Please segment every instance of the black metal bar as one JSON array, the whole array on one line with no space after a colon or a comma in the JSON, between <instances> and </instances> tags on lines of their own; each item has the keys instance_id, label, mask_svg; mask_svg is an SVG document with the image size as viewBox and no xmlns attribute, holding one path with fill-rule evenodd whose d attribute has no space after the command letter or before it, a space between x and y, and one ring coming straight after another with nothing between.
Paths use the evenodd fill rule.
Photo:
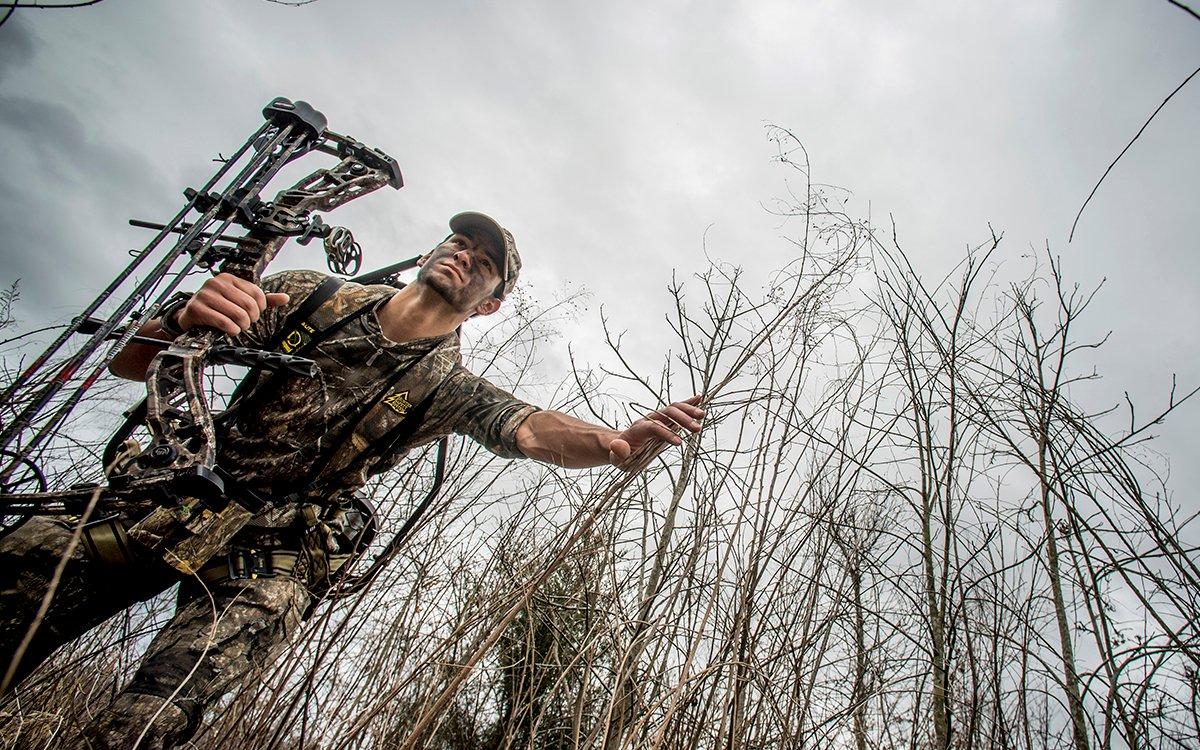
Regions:
<instances>
[{"instance_id":1,"label":"black metal bar","mask_svg":"<svg viewBox=\"0 0 1200 750\"><path fill-rule=\"evenodd\" d=\"M421 255L351 278L350 281L364 285L368 285L378 283L391 276L411 269L417 267L417 262L424 256Z\"/></svg>"},{"instance_id":2,"label":"black metal bar","mask_svg":"<svg viewBox=\"0 0 1200 750\"><path fill-rule=\"evenodd\" d=\"M299 138L276 155L272 152L287 141L294 127L290 125L280 130L267 146L262 147L221 194L221 198L194 224L186 231L172 250L103 326L104 336L95 334L63 371L68 377L57 377L47 385L48 395L39 400L38 412L65 386L67 381L99 347L118 324L132 309L141 293L160 281L170 267L202 233L200 228L215 220L225 201L241 190L246 180L251 180L248 194L257 195L288 161L304 142ZM17 454L27 455L57 429L78 404L86 392L103 373L107 365L135 335L138 326L130 325L114 342L108 353L25 446ZM232 224L234 216L222 220L219 228L209 235L145 312L146 319L151 319L192 269L201 261L220 235Z\"/></svg>"},{"instance_id":3,"label":"black metal bar","mask_svg":"<svg viewBox=\"0 0 1200 750\"><path fill-rule=\"evenodd\" d=\"M127 266L81 313L81 317L91 316L146 259L168 233L166 227L175 225L182 221L183 217L195 207L194 197L184 207L164 228ZM0 396L0 402L9 403L16 394L61 348L74 333L69 325ZM232 167L271 125L265 122L222 166L201 190L199 194L207 193ZM9 428L0 433L0 449L6 448L19 431L11 422Z\"/></svg>"},{"instance_id":4,"label":"black metal bar","mask_svg":"<svg viewBox=\"0 0 1200 750\"><path fill-rule=\"evenodd\" d=\"M192 228L193 224L182 223L177 227L170 228L166 225L148 221L135 219L129 219L128 224L135 227L150 229L166 229L170 232L179 234L183 234L188 230ZM226 235L217 235L218 240L242 244L255 242L248 237L237 237ZM206 238L211 234L206 232L201 232L199 236Z\"/></svg>"}]
</instances>

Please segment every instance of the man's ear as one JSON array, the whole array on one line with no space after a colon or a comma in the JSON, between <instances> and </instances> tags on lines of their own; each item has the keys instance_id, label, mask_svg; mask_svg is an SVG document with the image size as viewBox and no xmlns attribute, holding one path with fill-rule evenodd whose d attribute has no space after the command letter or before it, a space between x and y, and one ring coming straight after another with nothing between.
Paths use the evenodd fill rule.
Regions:
<instances>
[{"instance_id":1,"label":"man's ear","mask_svg":"<svg viewBox=\"0 0 1200 750\"><path fill-rule=\"evenodd\" d=\"M416 262L416 267L422 267L432 254L432 250L419 258Z\"/></svg>"},{"instance_id":2,"label":"man's ear","mask_svg":"<svg viewBox=\"0 0 1200 750\"><path fill-rule=\"evenodd\" d=\"M489 297L478 305L474 310L474 314L478 316L486 316L495 313L501 306L501 300L494 297Z\"/></svg>"}]
</instances>

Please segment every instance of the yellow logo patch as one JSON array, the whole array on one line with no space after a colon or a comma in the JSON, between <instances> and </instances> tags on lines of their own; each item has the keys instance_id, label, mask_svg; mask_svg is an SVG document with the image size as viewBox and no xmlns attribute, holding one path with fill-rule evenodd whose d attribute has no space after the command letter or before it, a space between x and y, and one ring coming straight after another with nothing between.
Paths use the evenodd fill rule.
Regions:
<instances>
[{"instance_id":1,"label":"yellow logo patch","mask_svg":"<svg viewBox=\"0 0 1200 750\"><path fill-rule=\"evenodd\" d=\"M287 334L280 345L280 349L285 353L290 353L300 346L302 342L302 333L298 330L294 330Z\"/></svg>"},{"instance_id":2,"label":"yellow logo patch","mask_svg":"<svg viewBox=\"0 0 1200 750\"><path fill-rule=\"evenodd\" d=\"M403 391L394 393L383 400L384 404L395 411L402 416L406 414L412 405L408 400L409 391Z\"/></svg>"},{"instance_id":3,"label":"yellow logo patch","mask_svg":"<svg viewBox=\"0 0 1200 750\"><path fill-rule=\"evenodd\" d=\"M291 353L301 347L305 339L305 332L312 334L316 330L306 323L301 323L299 328L288 333L281 342L279 348L285 353Z\"/></svg>"}]
</instances>

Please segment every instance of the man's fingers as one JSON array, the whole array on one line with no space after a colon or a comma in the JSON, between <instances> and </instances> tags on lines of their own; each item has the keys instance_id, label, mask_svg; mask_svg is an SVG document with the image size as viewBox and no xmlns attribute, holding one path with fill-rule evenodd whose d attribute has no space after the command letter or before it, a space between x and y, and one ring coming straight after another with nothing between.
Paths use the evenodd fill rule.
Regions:
<instances>
[{"instance_id":1,"label":"man's fingers","mask_svg":"<svg viewBox=\"0 0 1200 750\"><path fill-rule=\"evenodd\" d=\"M249 281L230 274L220 274L217 279L228 280L235 289L248 296L256 308L258 313L266 309L267 305L267 298L261 288Z\"/></svg>"},{"instance_id":2,"label":"man's fingers","mask_svg":"<svg viewBox=\"0 0 1200 750\"><path fill-rule=\"evenodd\" d=\"M627 471L631 469L630 463L634 453L634 448L629 442L621 438L617 438L612 441L609 446L610 450L609 459L612 465ZM656 454L665 448L665 443L652 444L654 447L652 452ZM647 441L637 441L640 450L645 448Z\"/></svg>"},{"instance_id":3,"label":"man's fingers","mask_svg":"<svg viewBox=\"0 0 1200 750\"><path fill-rule=\"evenodd\" d=\"M699 394L683 401L672 404L672 406L679 409L694 419L699 420L705 415L705 410L698 405L702 398Z\"/></svg>"},{"instance_id":4,"label":"man's fingers","mask_svg":"<svg viewBox=\"0 0 1200 750\"><path fill-rule=\"evenodd\" d=\"M252 324L258 320L265 309L286 304L289 300L288 295L283 293L266 294L257 285L228 273L221 273L206 282L196 294L180 316L180 322L186 329L195 326L209 326L234 337L249 329Z\"/></svg>"},{"instance_id":5,"label":"man's fingers","mask_svg":"<svg viewBox=\"0 0 1200 750\"><path fill-rule=\"evenodd\" d=\"M700 420L705 414L704 410L692 404L685 402L677 402L665 408L647 415L647 419L655 422L688 429L697 433L701 427Z\"/></svg>"},{"instance_id":6,"label":"man's fingers","mask_svg":"<svg viewBox=\"0 0 1200 750\"><path fill-rule=\"evenodd\" d=\"M703 412L696 414L694 412L695 407L690 407L691 410L686 410L678 405L674 404L663 409L656 413L656 419L661 422L665 421L669 424L674 425L694 431L698 431L700 427L699 417L703 417Z\"/></svg>"},{"instance_id":7,"label":"man's fingers","mask_svg":"<svg viewBox=\"0 0 1200 750\"><path fill-rule=\"evenodd\" d=\"M267 304L265 295L262 290L252 283L238 277L231 277L232 283L227 289L223 290L225 298L241 307L246 313L251 323L257 321ZM248 324L243 329L248 328Z\"/></svg>"},{"instance_id":8,"label":"man's fingers","mask_svg":"<svg viewBox=\"0 0 1200 750\"><path fill-rule=\"evenodd\" d=\"M236 335L249 328L253 321L246 307L230 300L217 291L211 289L201 288L185 308L186 321L181 321L187 327L201 325L215 328L230 335Z\"/></svg>"},{"instance_id":9,"label":"man's fingers","mask_svg":"<svg viewBox=\"0 0 1200 750\"><path fill-rule=\"evenodd\" d=\"M628 442L623 439L618 438L611 441L609 445L610 455L610 463L615 466L620 466L630 457L632 450Z\"/></svg>"},{"instance_id":10,"label":"man's fingers","mask_svg":"<svg viewBox=\"0 0 1200 750\"><path fill-rule=\"evenodd\" d=\"M635 423L610 444L610 463L624 469L632 452L643 448L652 441L660 441L655 447L656 454L668 444L678 446L684 442L678 433L678 429L687 429L693 432L699 432L701 428L700 420L705 416L705 410L699 407L701 396L694 396L686 400L673 403L663 409L651 412Z\"/></svg>"},{"instance_id":11,"label":"man's fingers","mask_svg":"<svg viewBox=\"0 0 1200 750\"><path fill-rule=\"evenodd\" d=\"M205 283L201 291L211 293L221 297L241 307L246 313L251 323L256 322L268 305L267 296L260 287L249 281L227 273L222 273ZM249 326L241 326L244 331ZM235 322L241 322L236 317Z\"/></svg>"},{"instance_id":12,"label":"man's fingers","mask_svg":"<svg viewBox=\"0 0 1200 750\"><path fill-rule=\"evenodd\" d=\"M229 318L237 327L239 333L249 328L258 316L258 311L253 301L247 297L242 296L234 299L219 297L212 299L209 303L212 310Z\"/></svg>"},{"instance_id":13,"label":"man's fingers","mask_svg":"<svg viewBox=\"0 0 1200 750\"><path fill-rule=\"evenodd\" d=\"M645 439L655 437L675 445L682 445L682 440L672 428L675 423L667 421L659 413L655 413L649 418L641 421L635 428L639 428L639 432L647 433Z\"/></svg>"},{"instance_id":14,"label":"man's fingers","mask_svg":"<svg viewBox=\"0 0 1200 750\"><path fill-rule=\"evenodd\" d=\"M237 325L227 317L215 314L210 311L203 311L189 318L185 328L189 330L193 328L202 327L212 328L230 336L236 336L240 331Z\"/></svg>"}]
</instances>

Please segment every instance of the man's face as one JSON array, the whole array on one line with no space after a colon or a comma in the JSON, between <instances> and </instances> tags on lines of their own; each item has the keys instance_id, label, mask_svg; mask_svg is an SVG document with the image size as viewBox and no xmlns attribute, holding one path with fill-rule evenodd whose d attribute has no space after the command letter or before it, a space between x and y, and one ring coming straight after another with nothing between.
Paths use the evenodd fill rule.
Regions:
<instances>
[{"instance_id":1,"label":"man's face","mask_svg":"<svg viewBox=\"0 0 1200 750\"><path fill-rule=\"evenodd\" d=\"M479 307L493 299L493 293L500 282L499 272L493 259L491 243L487 237L481 234L456 234L450 236L426 256L417 277L417 282L426 284L455 309L464 313L480 313Z\"/></svg>"}]
</instances>

